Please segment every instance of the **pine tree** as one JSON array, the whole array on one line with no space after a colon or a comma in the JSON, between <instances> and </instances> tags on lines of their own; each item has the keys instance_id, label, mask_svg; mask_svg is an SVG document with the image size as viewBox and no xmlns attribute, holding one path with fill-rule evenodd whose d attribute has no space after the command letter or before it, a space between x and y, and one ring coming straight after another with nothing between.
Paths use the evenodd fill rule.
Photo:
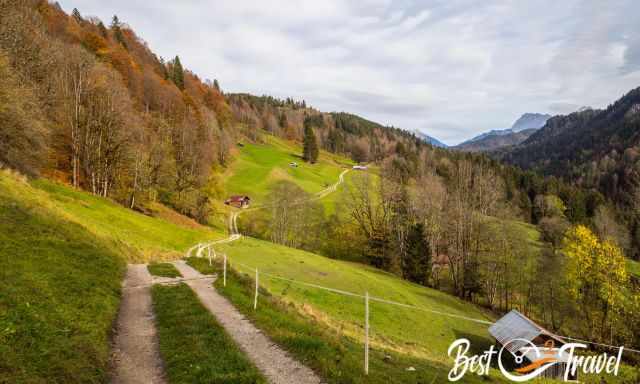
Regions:
<instances>
[{"instance_id":1,"label":"pine tree","mask_svg":"<svg viewBox=\"0 0 640 384\"><path fill-rule=\"evenodd\" d=\"M114 15L112 20L111 27L112 31L113 29L115 39L126 49L127 49L127 44L121 29L121 24L117 15Z\"/></svg>"},{"instance_id":2,"label":"pine tree","mask_svg":"<svg viewBox=\"0 0 640 384\"><path fill-rule=\"evenodd\" d=\"M319 151L317 142L316 137L311 126L307 125L304 130L303 153L303 159L308 162L313 163L317 161L319 155Z\"/></svg>"},{"instance_id":3,"label":"pine tree","mask_svg":"<svg viewBox=\"0 0 640 384\"><path fill-rule=\"evenodd\" d=\"M421 222L411 226L406 240L406 254L402 261L403 274L405 279L421 284L426 284L431 271L431 266L430 247L424 235L424 226Z\"/></svg>"},{"instance_id":4,"label":"pine tree","mask_svg":"<svg viewBox=\"0 0 640 384\"><path fill-rule=\"evenodd\" d=\"M98 28L102 36L102 37L107 38L108 36L108 32L105 26L101 20L98 24Z\"/></svg>"},{"instance_id":5,"label":"pine tree","mask_svg":"<svg viewBox=\"0 0 640 384\"><path fill-rule=\"evenodd\" d=\"M72 12L72 13L73 18L78 22L76 23L80 24L84 21L78 9L76 8L74 8Z\"/></svg>"},{"instance_id":6,"label":"pine tree","mask_svg":"<svg viewBox=\"0 0 640 384\"><path fill-rule=\"evenodd\" d=\"M216 90L221 91L221 89L219 83L217 79L214 79L214 83L213 84L216 89Z\"/></svg>"},{"instance_id":7,"label":"pine tree","mask_svg":"<svg viewBox=\"0 0 640 384\"><path fill-rule=\"evenodd\" d=\"M179 89L182 90L184 89L184 71L179 58L180 57L176 56L173 62L172 68L173 66L172 77L171 75L172 80Z\"/></svg>"}]
</instances>

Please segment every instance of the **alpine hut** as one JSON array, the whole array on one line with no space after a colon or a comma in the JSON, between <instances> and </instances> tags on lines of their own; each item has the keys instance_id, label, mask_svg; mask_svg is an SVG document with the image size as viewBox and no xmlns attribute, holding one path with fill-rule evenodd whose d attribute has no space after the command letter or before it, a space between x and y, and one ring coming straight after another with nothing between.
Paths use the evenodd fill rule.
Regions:
<instances>
[{"instance_id":1,"label":"alpine hut","mask_svg":"<svg viewBox=\"0 0 640 384\"><path fill-rule=\"evenodd\" d=\"M525 358L532 364L539 360L546 358L551 358L555 360L555 363L541 374L541 377L550 378L564 378L565 371L567 367L567 356L558 354L560 347L566 343L563 340L551 332L540 326L516 310L512 310L493 324L489 329L489 333L507 350L513 355L517 363L522 364ZM569 375L568 379L573 380L577 380L576 375Z\"/></svg>"},{"instance_id":2,"label":"alpine hut","mask_svg":"<svg viewBox=\"0 0 640 384\"><path fill-rule=\"evenodd\" d=\"M245 195L233 195L235 196L230 196L225 202L226 205L234 206L238 208L245 208L249 207L250 201L250 197Z\"/></svg>"}]
</instances>

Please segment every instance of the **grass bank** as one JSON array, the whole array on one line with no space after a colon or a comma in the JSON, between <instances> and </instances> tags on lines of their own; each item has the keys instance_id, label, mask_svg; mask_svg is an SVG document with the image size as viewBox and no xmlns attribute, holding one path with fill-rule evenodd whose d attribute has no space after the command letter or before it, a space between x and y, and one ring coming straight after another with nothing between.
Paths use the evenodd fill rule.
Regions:
<instances>
[{"instance_id":1,"label":"grass bank","mask_svg":"<svg viewBox=\"0 0 640 384\"><path fill-rule=\"evenodd\" d=\"M24 179L0 170L0 262L1 266L0 305L0 383L106 383L108 371L110 331L118 309L121 283L125 265L122 246L116 242L97 237L90 231L69 219L65 212L49 202L47 194L34 189Z\"/></svg>"},{"instance_id":2,"label":"grass bank","mask_svg":"<svg viewBox=\"0 0 640 384\"><path fill-rule=\"evenodd\" d=\"M225 288L220 278L214 283L217 290L228 299L246 316L275 342L299 360L316 371L327 383L345 384L356 383L385 384L434 383L445 382L450 367L446 364L422 359L410 355L375 347L370 350L370 368L369 375L365 377L363 364L364 348L363 344L337 329L327 328L325 324L309 315L302 313L294 306L270 294L267 290L261 289L258 310L253 311L253 281L248 277L230 270ZM188 263L203 273L220 272L218 263L213 269L202 259L189 259ZM470 376L466 382L473 383L487 382L487 379ZM488 382L500 382L499 379L488 378Z\"/></svg>"},{"instance_id":3,"label":"grass bank","mask_svg":"<svg viewBox=\"0 0 640 384\"><path fill-rule=\"evenodd\" d=\"M231 264L250 275L253 271L243 269L240 263L256 268L261 272L360 294L368 291L370 295L430 310L485 320L493 320L492 316L474 305L437 290L428 288L400 279L393 275L363 264L341 261L251 238L244 237L238 241L218 246L217 251L226 253ZM479 349L492 343L486 325L457 318L448 317L429 312L377 303L371 303L371 325L374 344L393 350L440 362L449 362L446 353L450 343L461 337L472 338ZM295 306L301 311L315 318L327 327L358 339L362 339L362 326L364 315L364 305L361 299L269 278L265 275L260 284L275 296Z\"/></svg>"},{"instance_id":4,"label":"grass bank","mask_svg":"<svg viewBox=\"0 0 640 384\"><path fill-rule=\"evenodd\" d=\"M176 383L257 384L268 383L265 379L208 311L202 305L191 289L185 283L175 286L165 286L157 285L152 288L153 301L159 338L160 351L164 361L166 373L170 383Z\"/></svg>"},{"instance_id":5,"label":"grass bank","mask_svg":"<svg viewBox=\"0 0 640 384\"><path fill-rule=\"evenodd\" d=\"M223 238L225 234L200 226L194 226L193 223L182 224L175 218L159 218L150 217L123 207L112 201L80 191L43 179L32 182L32 186L37 189L40 197L64 215L67 220L78 224L97 238L104 238L116 241L128 247L126 254L127 259L135 262L178 258L188 248L201 241ZM174 211L172 216L178 216Z\"/></svg>"}]
</instances>

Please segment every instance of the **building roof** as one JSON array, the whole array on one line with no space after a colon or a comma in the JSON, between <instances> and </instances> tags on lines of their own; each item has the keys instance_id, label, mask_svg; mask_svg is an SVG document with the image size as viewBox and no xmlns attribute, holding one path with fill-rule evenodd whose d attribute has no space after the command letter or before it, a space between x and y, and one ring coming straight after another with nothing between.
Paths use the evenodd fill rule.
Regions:
<instances>
[{"instance_id":1,"label":"building roof","mask_svg":"<svg viewBox=\"0 0 640 384\"><path fill-rule=\"evenodd\" d=\"M238 202L246 200L250 200L251 199L247 196L243 195L234 195L229 197L228 201L234 202Z\"/></svg>"},{"instance_id":2,"label":"building roof","mask_svg":"<svg viewBox=\"0 0 640 384\"><path fill-rule=\"evenodd\" d=\"M523 340L532 341L540 335L545 335L552 338L561 344L565 343L558 337L537 324L516 310L512 310L492 325L489 329L489 333L501 344L507 348L510 352L514 354L524 347L529 345ZM516 339L524 339L522 340L514 340Z\"/></svg>"}]
</instances>

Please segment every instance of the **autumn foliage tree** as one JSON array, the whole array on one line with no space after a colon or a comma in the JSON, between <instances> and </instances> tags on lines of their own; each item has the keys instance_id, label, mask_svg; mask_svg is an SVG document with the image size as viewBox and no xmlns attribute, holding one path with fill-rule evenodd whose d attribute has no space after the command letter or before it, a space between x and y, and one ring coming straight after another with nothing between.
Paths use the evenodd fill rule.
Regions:
<instances>
[{"instance_id":1,"label":"autumn foliage tree","mask_svg":"<svg viewBox=\"0 0 640 384\"><path fill-rule=\"evenodd\" d=\"M614 335L615 329L614 324L622 320L618 316L623 303L628 280L625 264L625 259L621 249L609 240L600 241L592 231L585 226L579 225L568 230L564 240L562 251L568 257L567 276L570 295L579 303L579 311L584 317L585 335L597 336L601 340L610 340Z\"/></svg>"}]
</instances>

